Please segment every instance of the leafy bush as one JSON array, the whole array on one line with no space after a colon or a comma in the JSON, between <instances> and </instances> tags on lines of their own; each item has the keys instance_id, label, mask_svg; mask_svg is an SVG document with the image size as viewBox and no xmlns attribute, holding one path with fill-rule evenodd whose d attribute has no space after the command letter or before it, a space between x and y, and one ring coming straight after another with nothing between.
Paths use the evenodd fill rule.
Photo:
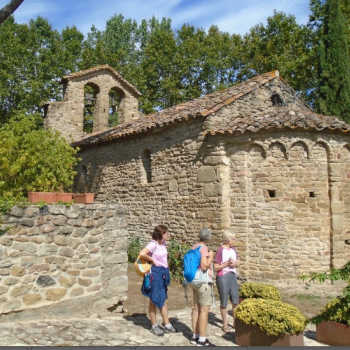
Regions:
<instances>
[{"instance_id":1,"label":"leafy bush","mask_svg":"<svg viewBox=\"0 0 350 350\"><path fill-rule=\"evenodd\" d=\"M323 282L327 280L335 281L338 280L344 280L348 282L347 286L342 290L342 295L329 301L324 308L320 309L320 314L313 317L308 321L317 324L323 321L333 321L345 324L350 326L350 261L348 261L342 268L338 269L334 269L334 268L327 272L319 273L312 273L308 275L303 275L298 278L303 280L316 281Z\"/></svg>"},{"instance_id":2,"label":"leafy bush","mask_svg":"<svg viewBox=\"0 0 350 350\"><path fill-rule=\"evenodd\" d=\"M19 115L0 127L0 200L3 202L10 202L14 200L20 200L26 197L28 191L53 191L61 192L71 187L76 172L72 169L80 160L74 156L78 150L71 147L67 141L57 132L53 132L49 130L38 129L38 115Z\"/></svg>"},{"instance_id":3,"label":"leafy bush","mask_svg":"<svg viewBox=\"0 0 350 350\"><path fill-rule=\"evenodd\" d=\"M140 238L138 237L133 237L129 240L129 244L127 252L128 256L128 262L129 262L133 263L136 260L141 249Z\"/></svg>"},{"instance_id":4,"label":"leafy bush","mask_svg":"<svg viewBox=\"0 0 350 350\"><path fill-rule=\"evenodd\" d=\"M253 282L245 282L240 285L239 292L239 296L242 298L258 298L276 300L281 300L281 294L277 287L274 286L270 284L257 283Z\"/></svg>"},{"instance_id":5,"label":"leafy bush","mask_svg":"<svg viewBox=\"0 0 350 350\"><path fill-rule=\"evenodd\" d=\"M350 326L350 300L345 297L338 297L331 300L326 304L326 306L321 309L319 315L313 317L309 320L311 323L318 324L324 320L328 321L332 321L345 324Z\"/></svg>"},{"instance_id":6,"label":"leafy bush","mask_svg":"<svg viewBox=\"0 0 350 350\"><path fill-rule=\"evenodd\" d=\"M182 283L183 277L183 256L190 248L189 244L185 242L178 243L174 237L172 237L169 242L167 242L169 272L173 278ZM128 251L127 250L128 257L128 261L132 263L136 260L139 253L142 248L139 237L132 237L129 242Z\"/></svg>"},{"instance_id":7,"label":"leafy bush","mask_svg":"<svg viewBox=\"0 0 350 350\"><path fill-rule=\"evenodd\" d=\"M295 306L275 300L264 299L258 298L260 299L251 298L253 299L247 299L240 303L235 312L235 317L246 324L251 325L258 325L262 331L266 331L268 335L277 335L287 333L291 334L291 335L303 332L306 326L306 319Z\"/></svg>"},{"instance_id":8,"label":"leafy bush","mask_svg":"<svg viewBox=\"0 0 350 350\"><path fill-rule=\"evenodd\" d=\"M184 241L180 243L176 241L177 240L173 237L172 237L167 245L168 255L168 261L169 269L171 276L177 280L177 281L182 282L183 280L183 258L185 253L191 248L189 244Z\"/></svg>"}]
</instances>

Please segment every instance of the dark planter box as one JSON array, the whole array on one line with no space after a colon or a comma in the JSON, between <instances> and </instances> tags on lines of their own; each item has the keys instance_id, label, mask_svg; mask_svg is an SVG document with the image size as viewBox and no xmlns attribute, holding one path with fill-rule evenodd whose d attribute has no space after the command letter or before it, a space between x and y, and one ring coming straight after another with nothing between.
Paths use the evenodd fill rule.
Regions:
<instances>
[{"instance_id":1,"label":"dark planter box","mask_svg":"<svg viewBox=\"0 0 350 350\"><path fill-rule=\"evenodd\" d=\"M336 346L350 346L350 326L340 323L332 321L323 321L316 326L316 337L317 341L323 343Z\"/></svg>"},{"instance_id":2,"label":"dark planter box","mask_svg":"<svg viewBox=\"0 0 350 350\"><path fill-rule=\"evenodd\" d=\"M235 319L235 341L237 345L244 346L304 346L304 337L302 333L294 335L287 334L283 334L276 336L272 336L261 330L259 326L255 325L248 325L237 319Z\"/></svg>"}]
</instances>

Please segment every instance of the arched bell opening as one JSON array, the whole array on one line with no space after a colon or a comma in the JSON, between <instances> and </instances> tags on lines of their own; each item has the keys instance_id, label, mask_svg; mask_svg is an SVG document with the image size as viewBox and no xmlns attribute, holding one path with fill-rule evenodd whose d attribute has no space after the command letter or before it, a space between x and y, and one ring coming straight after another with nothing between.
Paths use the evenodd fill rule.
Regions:
<instances>
[{"instance_id":1,"label":"arched bell opening","mask_svg":"<svg viewBox=\"0 0 350 350\"><path fill-rule=\"evenodd\" d=\"M86 133L91 133L93 132L95 116L97 112L97 108L98 98L100 91L99 87L95 84L91 83L87 83L84 87L84 104L83 127L83 131Z\"/></svg>"},{"instance_id":2,"label":"arched bell opening","mask_svg":"<svg viewBox=\"0 0 350 350\"><path fill-rule=\"evenodd\" d=\"M120 124L122 111L122 103L125 96L124 92L120 89L119 89L115 87L109 90L109 110L108 123L108 127L113 127L119 124Z\"/></svg>"}]
</instances>

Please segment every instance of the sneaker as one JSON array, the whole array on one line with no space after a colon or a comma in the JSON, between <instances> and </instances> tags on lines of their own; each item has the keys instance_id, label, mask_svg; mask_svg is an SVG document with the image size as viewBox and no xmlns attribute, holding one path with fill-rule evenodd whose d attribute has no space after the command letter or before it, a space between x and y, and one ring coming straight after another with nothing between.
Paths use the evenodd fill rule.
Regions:
<instances>
[{"instance_id":1,"label":"sneaker","mask_svg":"<svg viewBox=\"0 0 350 350\"><path fill-rule=\"evenodd\" d=\"M152 326L150 330L151 332L152 333L158 336L164 336L164 333L162 329L157 325L153 326L155 327Z\"/></svg>"},{"instance_id":2,"label":"sneaker","mask_svg":"<svg viewBox=\"0 0 350 350\"><path fill-rule=\"evenodd\" d=\"M170 327L164 326L163 331L164 329L164 333L176 333L176 330L171 324Z\"/></svg>"},{"instance_id":3,"label":"sneaker","mask_svg":"<svg viewBox=\"0 0 350 350\"><path fill-rule=\"evenodd\" d=\"M191 341L190 339L190 343L196 345L199 339L200 338L192 336Z\"/></svg>"},{"instance_id":4,"label":"sneaker","mask_svg":"<svg viewBox=\"0 0 350 350\"><path fill-rule=\"evenodd\" d=\"M214 347L215 345L211 343L210 343L208 339L207 338L204 342L200 342L198 339L197 344L197 346L205 346Z\"/></svg>"}]
</instances>

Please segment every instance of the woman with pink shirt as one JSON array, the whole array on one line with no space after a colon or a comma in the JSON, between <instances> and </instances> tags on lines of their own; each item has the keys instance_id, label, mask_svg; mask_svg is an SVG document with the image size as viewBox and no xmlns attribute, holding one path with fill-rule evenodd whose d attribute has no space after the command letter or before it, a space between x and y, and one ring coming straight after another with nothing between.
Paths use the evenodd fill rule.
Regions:
<instances>
[{"instance_id":1,"label":"woman with pink shirt","mask_svg":"<svg viewBox=\"0 0 350 350\"><path fill-rule=\"evenodd\" d=\"M176 331L170 322L168 317L167 296L167 289L170 283L170 277L167 259L168 253L166 247L166 241L170 240L170 235L166 226L162 225L159 225L154 228L152 235L152 241L148 243L148 245L140 251L139 255L152 264L151 269L152 275L151 288L146 289L144 283L143 283L141 288L142 294L150 298L149 307L149 315L151 323L151 332L158 336L164 336L164 333L174 333ZM164 328L159 327L156 321L156 309L159 308L164 324Z\"/></svg>"},{"instance_id":2,"label":"woman with pink shirt","mask_svg":"<svg viewBox=\"0 0 350 350\"><path fill-rule=\"evenodd\" d=\"M239 303L239 290L237 280L237 271L236 269L239 265L239 258L233 245L235 236L231 231L227 231L223 233L222 238L223 243L217 250L214 261L214 270L217 272L216 283L219 292L220 300L220 311L223 323L222 329L226 333L230 332L227 322L227 308L228 298L230 298L232 305L232 314L234 318L235 309Z\"/></svg>"}]
</instances>

